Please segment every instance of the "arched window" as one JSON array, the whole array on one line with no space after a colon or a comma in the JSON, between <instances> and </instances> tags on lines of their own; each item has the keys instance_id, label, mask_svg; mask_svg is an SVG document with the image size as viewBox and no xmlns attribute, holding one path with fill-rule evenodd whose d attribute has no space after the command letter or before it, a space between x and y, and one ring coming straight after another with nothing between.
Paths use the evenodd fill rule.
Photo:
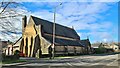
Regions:
<instances>
[{"instance_id":1,"label":"arched window","mask_svg":"<svg viewBox=\"0 0 120 68\"><path fill-rule=\"evenodd\" d=\"M21 43L20 50L22 52L23 52L24 44L24 38L23 38Z\"/></svg>"},{"instance_id":2,"label":"arched window","mask_svg":"<svg viewBox=\"0 0 120 68\"><path fill-rule=\"evenodd\" d=\"M28 54L28 38L26 38L26 42L25 51L26 57Z\"/></svg>"},{"instance_id":3,"label":"arched window","mask_svg":"<svg viewBox=\"0 0 120 68\"><path fill-rule=\"evenodd\" d=\"M30 52L29 57L31 54L33 43L33 37L31 37L31 43L30 48Z\"/></svg>"}]
</instances>

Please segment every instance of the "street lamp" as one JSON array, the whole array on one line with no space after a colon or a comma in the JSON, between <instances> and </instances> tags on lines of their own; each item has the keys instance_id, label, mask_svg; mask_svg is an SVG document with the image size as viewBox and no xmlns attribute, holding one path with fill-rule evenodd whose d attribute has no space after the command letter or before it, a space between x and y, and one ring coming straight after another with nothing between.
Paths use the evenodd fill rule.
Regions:
<instances>
[{"instance_id":1,"label":"street lamp","mask_svg":"<svg viewBox=\"0 0 120 68\"><path fill-rule=\"evenodd\" d=\"M54 12L54 17L53 30L53 42L52 49L53 47L52 56L53 60L54 59L54 55L55 47L55 21L56 17L55 19L56 15L56 10L58 6L62 5L62 3L59 4L59 5L55 7Z\"/></svg>"}]
</instances>

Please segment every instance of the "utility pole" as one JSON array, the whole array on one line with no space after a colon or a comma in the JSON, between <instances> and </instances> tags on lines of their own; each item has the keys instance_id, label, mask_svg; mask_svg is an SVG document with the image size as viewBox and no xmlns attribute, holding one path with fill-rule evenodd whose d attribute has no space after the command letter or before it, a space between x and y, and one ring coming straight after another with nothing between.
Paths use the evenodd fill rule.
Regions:
<instances>
[{"instance_id":1,"label":"utility pole","mask_svg":"<svg viewBox=\"0 0 120 68\"><path fill-rule=\"evenodd\" d=\"M55 47L55 27L56 15L56 10L58 6L62 5L62 3L59 4L59 5L55 7L54 12L54 17L53 30L53 39L52 52L52 58L54 59Z\"/></svg>"}]
</instances>

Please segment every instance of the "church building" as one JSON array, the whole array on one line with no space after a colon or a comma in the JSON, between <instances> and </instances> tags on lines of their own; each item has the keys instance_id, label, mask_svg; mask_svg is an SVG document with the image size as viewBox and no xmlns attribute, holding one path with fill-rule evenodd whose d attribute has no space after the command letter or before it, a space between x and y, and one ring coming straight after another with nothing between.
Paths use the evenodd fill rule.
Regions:
<instances>
[{"instance_id":1,"label":"church building","mask_svg":"<svg viewBox=\"0 0 120 68\"><path fill-rule=\"evenodd\" d=\"M23 52L27 57L40 57L41 55L45 55L49 54L49 50L53 43L53 25L54 23L37 17L32 16L31 15L29 20L27 23L27 18L25 15L23 19L22 17L22 37L15 43L17 44L14 44L13 48L18 45L19 51ZM90 51L91 45L89 39L87 39L87 42L86 41L82 41L81 42L80 37L74 29L74 28L67 27L59 24L55 23L55 46L54 50L55 54L79 54L88 53ZM18 44L17 42L19 42L19 46ZM89 43L87 44L83 44L86 43Z\"/></svg>"}]
</instances>

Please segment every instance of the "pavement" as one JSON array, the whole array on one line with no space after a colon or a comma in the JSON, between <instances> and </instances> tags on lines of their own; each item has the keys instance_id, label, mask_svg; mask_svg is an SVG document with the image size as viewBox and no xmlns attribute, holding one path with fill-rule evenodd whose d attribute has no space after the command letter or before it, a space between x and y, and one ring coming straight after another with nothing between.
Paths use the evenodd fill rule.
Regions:
<instances>
[{"instance_id":1,"label":"pavement","mask_svg":"<svg viewBox=\"0 0 120 68\"><path fill-rule=\"evenodd\" d=\"M120 68L120 58L119 54L114 54L108 55L102 54L100 55L91 55L79 56L75 56L59 57L55 57L57 58L50 60L52 59L46 58L37 59L35 58L21 58L19 59L23 59L27 61L27 62L20 63L8 64L3 64L2 67L5 68Z\"/></svg>"}]
</instances>

